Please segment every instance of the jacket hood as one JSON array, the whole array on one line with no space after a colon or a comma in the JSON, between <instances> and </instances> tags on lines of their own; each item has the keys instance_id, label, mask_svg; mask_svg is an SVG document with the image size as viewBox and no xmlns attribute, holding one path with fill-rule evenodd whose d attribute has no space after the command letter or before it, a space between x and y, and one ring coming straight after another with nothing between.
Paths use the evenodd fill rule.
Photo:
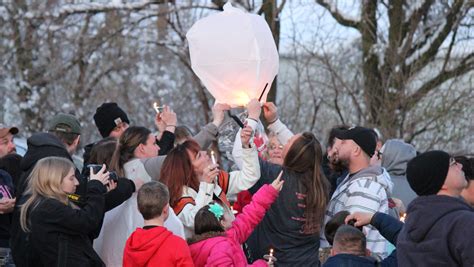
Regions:
<instances>
[{"instance_id":1,"label":"jacket hood","mask_svg":"<svg viewBox=\"0 0 474 267\"><path fill-rule=\"evenodd\" d=\"M370 166L367 168L363 169L354 175L349 181L353 181L359 179L365 179L368 177L375 177L374 181L375 181L382 185L387 192L391 194L392 192L393 187L393 183L390 176L386 170L380 166Z\"/></svg>"},{"instance_id":2,"label":"jacket hood","mask_svg":"<svg viewBox=\"0 0 474 267\"><path fill-rule=\"evenodd\" d=\"M147 262L160 248L173 233L169 231L164 227L158 227L146 230L141 228L137 228L132 234L127 241L127 244L124 253L128 254L131 260L138 266L145 266Z\"/></svg>"},{"instance_id":3,"label":"jacket hood","mask_svg":"<svg viewBox=\"0 0 474 267\"><path fill-rule=\"evenodd\" d=\"M412 201L407 210L407 218L405 222L405 226L408 237L412 240L417 243L425 239L425 236L429 233L430 229L446 215L452 212L465 210L472 213L472 208L464 201L458 198L447 196L431 195L429 196L420 196Z\"/></svg>"},{"instance_id":4,"label":"jacket hood","mask_svg":"<svg viewBox=\"0 0 474 267\"><path fill-rule=\"evenodd\" d=\"M217 237L226 236L225 232L218 232L212 231L210 232L205 233L198 235L196 235L188 239L187 242L190 246L191 245L210 238Z\"/></svg>"},{"instance_id":5,"label":"jacket hood","mask_svg":"<svg viewBox=\"0 0 474 267\"><path fill-rule=\"evenodd\" d=\"M416 156L416 149L411 145L400 140L391 139L384 144L382 160L382 166L387 170L390 175L401 176L405 176L406 174L407 163Z\"/></svg>"},{"instance_id":6,"label":"jacket hood","mask_svg":"<svg viewBox=\"0 0 474 267\"><path fill-rule=\"evenodd\" d=\"M65 158L72 159L63 143L54 135L49 133L36 133L27 139L27 143L28 149L20 164L20 168L24 171L30 170L36 163L40 159L50 156L56 156Z\"/></svg>"},{"instance_id":7,"label":"jacket hood","mask_svg":"<svg viewBox=\"0 0 474 267\"><path fill-rule=\"evenodd\" d=\"M226 241L225 233L221 232L209 232L204 234L196 236L188 241L190 249L191 255L196 266L204 266L206 263L212 250L221 243Z\"/></svg>"}]
</instances>

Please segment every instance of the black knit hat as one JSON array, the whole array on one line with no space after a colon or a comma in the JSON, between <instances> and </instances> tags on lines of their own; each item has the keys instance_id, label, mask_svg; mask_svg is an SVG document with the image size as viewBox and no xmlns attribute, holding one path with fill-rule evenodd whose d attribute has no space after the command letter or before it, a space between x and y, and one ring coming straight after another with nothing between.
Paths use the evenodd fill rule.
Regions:
<instances>
[{"instance_id":1,"label":"black knit hat","mask_svg":"<svg viewBox=\"0 0 474 267\"><path fill-rule=\"evenodd\" d=\"M353 140L370 158L374 155L376 147L376 137L375 133L372 129L356 126L344 131L338 131L335 136L339 139L344 140Z\"/></svg>"},{"instance_id":2,"label":"black knit hat","mask_svg":"<svg viewBox=\"0 0 474 267\"><path fill-rule=\"evenodd\" d=\"M99 107L98 107L94 116L94 120L97 127L100 133L104 138L109 136L113 129L121 123L123 122L128 124L130 123L127 115L116 103L110 102L112 103L104 103Z\"/></svg>"},{"instance_id":3,"label":"black knit hat","mask_svg":"<svg viewBox=\"0 0 474 267\"><path fill-rule=\"evenodd\" d=\"M450 155L443 151L428 151L417 156L408 162L407 167L406 176L411 188L420 196L437 194L443 185L449 169Z\"/></svg>"}]
</instances>

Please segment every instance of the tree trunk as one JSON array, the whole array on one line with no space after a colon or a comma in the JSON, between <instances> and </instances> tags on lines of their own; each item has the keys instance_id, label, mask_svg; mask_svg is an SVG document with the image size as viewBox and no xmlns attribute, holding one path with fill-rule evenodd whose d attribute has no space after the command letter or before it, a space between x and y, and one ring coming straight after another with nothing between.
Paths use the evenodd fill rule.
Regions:
<instances>
[{"instance_id":1,"label":"tree trunk","mask_svg":"<svg viewBox=\"0 0 474 267\"><path fill-rule=\"evenodd\" d=\"M262 10L266 21L269 26L277 48L277 50L279 49L280 29L279 13L278 12L277 0L265 0L262 5L261 11ZM277 94L277 76L276 76L268 93L267 98L267 102L275 102Z\"/></svg>"}]
</instances>

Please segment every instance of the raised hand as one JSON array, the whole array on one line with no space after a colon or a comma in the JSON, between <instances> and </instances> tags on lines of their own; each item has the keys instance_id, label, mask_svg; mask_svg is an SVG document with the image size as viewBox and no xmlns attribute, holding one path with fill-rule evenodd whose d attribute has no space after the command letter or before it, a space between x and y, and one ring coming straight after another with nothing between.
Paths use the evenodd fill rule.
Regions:
<instances>
[{"instance_id":1,"label":"raised hand","mask_svg":"<svg viewBox=\"0 0 474 267\"><path fill-rule=\"evenodd\" d=\"M221 125L225 118L225 111L230 109L231 108L230 105L226 104L217 103L213 106L212 110L213 118L213 124L218 127Z\"/></svg>"},{"instance_id":2,"label":"raised hand","mask_svg":"<svg viewBox=\"0 0 474 267\"><path fill-rule=\"evenodd\" d=\"M107 171L106 170L106 166L107 165L103 164L101 169L96 173L93 172L93 168L91 166L90 171L90 180L97 180L101 182L101 183L105 185L108 184L109 180L109 175L111 174Z\"/></svg>"},{"instance_id":3,"label":"raised hand","mask_svg":"<svg viewBox=\"0 0 474 267\"><path fill-rule=\"evenodd\" d=\"M202 182L212 183L217 176L219 175L219 171L218 164L210 164L210 165L204 168L203 173L200 179L201 183Z\"/></svg>"},{"instance_id":4,"label":"raised hand","mask_svg":"<svg viewBox=\"0 0 474 267\"><path fill-rule=\"evenodd\" d=\"M370 224L372 218L374 214L373 213L361 212L354 212L346 217L345 222L347 224L349 224L349 221L353 220L355 221L354 226L357 227L361 227Z\"/></svg>"},{"instance_id":5,"label":"raised hand","mask_svg":"<svg viewBox=\"0 0 474 267\"><path fill-rule=\"evenodd\" d=\"M177 121L177 116L175 112L168 106L165 105L162 113L161 114L161 119L163 120L167 127L173 126L171 127L176 127Z\"/></svg>"},{"instance_id":6,"label":"raised hand","mask_svg":"<svg viewBox=\"0 0 474 267\"><path fill-rule=\"evenodd\" d=\"M117 187L117 182L116 182L113 180L109 180L107 186L106 184L107 190L107 192L109 192L113 190Z\"/></svg>"},{"instance_id":7,"label":"raised hand","mask_svg":"<svg viewBox=\"0 0 474 267\"><path fill-rule=\"evenodd\" d=\"M260 102L256 99L253 99L247 104L248 116L250 118L258 121L261 113L261 106Z\"/></svg>"},{"instance_id":8,"label":"raised hand","mask_svg":"<svg viewBox=\"0 0 474 267\"><path fill-rule=\"evenodd\" d=\"M241 139L242 147L245 148L249 148L250 146L250 139L251 139L253 135L253 131L251 127L247 125L245 125L245 126L241 131Z\"/></svg>"},{"instance_id":9,"label":"raised hand","mask_svg":"<svg viewBox=\"0 0 474 267\"><path fill-rule=\"evenodd\" d=\"M283 172L283 170L282 170L277 177L272 183L271 186L275 188L277 191L281 191L284 181L284 180L281 179Z\"/></svg>"},{"instance_id":10,"label":"raised hand","mask_svg":"<svg viewBox=\"0 0 474 267\"><path fill-rule=\"evenodd\" d=\"M155 115L155 120L154 120L156 128L157 128L161 135L166 129L166 123L162 120L161 115L162 114L161 112Z\"/></svg>"},{"instance_id":11,"label":"raised hand","mask_svg":"<svg viewBox=\"0 0 474 267\"><path fill-rule=\"evenodd\" d=\"M276 106L273 102L268 102L263 105L264 118L267 120L268 123L272 123L276 121L278 118L278 110Z\"/></svg>"}]
</instances>

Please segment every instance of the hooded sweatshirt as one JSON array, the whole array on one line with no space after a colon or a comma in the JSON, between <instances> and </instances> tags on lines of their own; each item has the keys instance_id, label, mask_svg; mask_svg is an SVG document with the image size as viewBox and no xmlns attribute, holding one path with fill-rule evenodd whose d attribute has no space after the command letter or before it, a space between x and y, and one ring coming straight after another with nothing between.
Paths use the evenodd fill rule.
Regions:
<instances>
[{"instance_id":1,"label":"hooded sweatshirt","mask_svg":"<svg viewBox=\"0 0 474 267\"><path fill-rule=\"evenodd\" d=\"M411 145L404 142L400 140L391 139L386 142L383 148L383 153L381 165L386 169L390 176L394 185L392 195L392 197L402 200L405 206L408 206L413 199L417 197L416 193L410 187L406 178L406 170L408 161L409 161L416 156L416 149Z\"/></svg>"},{"instance_id":2,"label":"hooded sweatshirt","mask_svg":"<svg viewBox=\"0 0 474 267\"><path fill-rule=\"evenodd\" d=\"M71 155L68 152L64 144L54 135L50 133L36 133L27 139L27 143L28 149L21 162L20 167L23 173L18 184L17 193L17 197L20 197L26 188L27 184L27 178L33 169L36 163L40 160L47 157L54 156L67 159L73 162ZM76 194L84 196L86 191L87 180L83 178L79 171L76 168L75 173L76 177L80 183L76 190Z\"/></svg>"},{"instance_id":3,"label":"hooded sweatshirt","mask_svg":"<svg viewBox=\"0 0 474 267\"><path fill-rule=\"evenodd\" d=\"M334 193L327 207L325 218L325 224L337 213L344 210L352 213L357 211L374 213L379 212L388 214L389 209L388 204L388 199L387 195L390 195L393 187L393 184L389 175L384 168L377 166L370 166L352 175L348 175L338 187ZM374 227L369 225L364 227L367 239L367 247L371 252L384 258L388 256L387 249L387 242ZM330 246L324 236L324 231L321 231L322 235L321 240L321 248Z\"/></svg>"},{"instance_id":4,"label":"hooded sweatshirt","mask_svg":"<svg viewBox=\"0 0 474 267\"><path fill-rule=\"evenodd\" d=\"M164 227L156 226L156 227L145 229L137 228L127 240L124 252L123 263L123 267L132 266L138 267L145 266L194 266L187 243L181 238L174 235Z\"/></svg>"},{"instance_id":5,"label":"hooded sweatshirt","mask_svg":"<svg viewBox=\"0 0 474 267\"><path fill-rule=\"evenodd\" d=\"M405 224L398 237L397 244L397 258L400 266L474 266L474 209L461 199L448 196L432 195L430 196L421 196L412 201L408 209Z\"/></svg>"}]
</instances>

